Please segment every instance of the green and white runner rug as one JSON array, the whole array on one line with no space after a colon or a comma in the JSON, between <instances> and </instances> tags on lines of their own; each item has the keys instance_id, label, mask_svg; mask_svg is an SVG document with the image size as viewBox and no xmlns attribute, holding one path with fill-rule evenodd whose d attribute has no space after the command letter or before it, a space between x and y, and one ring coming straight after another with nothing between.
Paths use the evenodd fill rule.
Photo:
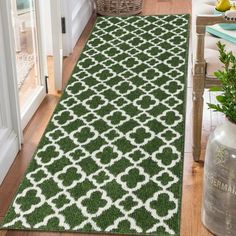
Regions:
<instances>
[{"instance_id":1,"label":"green and white runner rug","mask_svg":"<svg viewBox=\"0 0 236 236\"><path fill-rule=\"evenodd\" d=\"M146 16L98 18L96 25L80 58L59 104L47 128L15 198L2 224L2 228L30 230L58 231L99 232L133 234L178 235L180 230L180 219L184 142L185 98L188 44L188 15L166 15L164 16Z\"/></svg>"}]
</instances>

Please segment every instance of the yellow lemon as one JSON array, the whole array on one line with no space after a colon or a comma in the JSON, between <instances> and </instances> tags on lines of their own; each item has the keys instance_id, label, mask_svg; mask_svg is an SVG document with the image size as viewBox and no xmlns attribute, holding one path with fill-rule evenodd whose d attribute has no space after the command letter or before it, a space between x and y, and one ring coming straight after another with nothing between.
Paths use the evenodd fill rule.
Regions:
<instances>
[{"instance_id":1,"label":"yellow lemon","mask_svg":"<svg viewBox=\"0 0 236 236\"><path fill-rule=\"evenodd\" d=\"M217 1L216 10L223 12L224 12L230 9L231 7L230 1L228 0L219 0Z\"/></svg>"}]
</instances>

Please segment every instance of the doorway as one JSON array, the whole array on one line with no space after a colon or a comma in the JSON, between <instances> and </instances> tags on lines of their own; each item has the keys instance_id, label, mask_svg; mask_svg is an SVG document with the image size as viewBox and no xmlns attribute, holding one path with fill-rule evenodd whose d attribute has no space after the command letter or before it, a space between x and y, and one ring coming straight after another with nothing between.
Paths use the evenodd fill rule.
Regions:
<instances>
[{"instance_id":1,"label":"doorway","mask_svg":"<svg viewBox=\"0 0 236 236\"><path fill-rule=\"evenodd\" d=\"M17 79L17 86L18 90L22 124L22 128L24 128L32 117L46 95L46 91L45 76L47 76L47 68L45 48L42 31L42 20L40 14L41 6L39 0L11 0L11 12L13 31L14 37Z\"/></svg>"},{"instance_id":2,"label":"doorway","mask_svg":"<svg viewBox=\"0 0 236 236\"><path fill-rule=\"evenodd\" d=\"M46 95L46 87L45 78L47 75L47 53L45 49L45 45L47 32L44 28L49 26L54 29L54 24L49 24L45 18L45 5L49 0L4 0L0 2L0 46L1 50L0 57L0 144L0 185L3 180L14 160L23 143L23 130L26 126L36 111ZM50 70L53 74L53 65ZM59 31L58 39L62 33ZM52 75L51 81L55 80ZM57 20L58 27L60 25ZM51 12L48 16L51 17ZM58 2L53 0L51 2Z\"/></svg>"}]
</instances>

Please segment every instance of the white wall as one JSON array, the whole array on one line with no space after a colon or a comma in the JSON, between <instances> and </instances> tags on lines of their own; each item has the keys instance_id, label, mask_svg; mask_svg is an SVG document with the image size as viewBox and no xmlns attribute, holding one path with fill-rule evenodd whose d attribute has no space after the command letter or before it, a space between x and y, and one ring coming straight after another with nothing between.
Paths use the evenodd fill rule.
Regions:
<instances>
[{"instance_id":1,"label":"white wall","mask_svg":"<svg viewBox=\"0 0 236 236\"><path fill-rule=\"evenodd\" d=\"M62 13L62 17L66 17L66 34L62 34L63 46L63 52L64 56L67 56L73 52L73 49L81 35L83 31L91 16L94 9L94 0L61 0ZM46 23L44 29L46 48L46 55L52 55L53 48L52 39L51 17L50 14L50 0L40 0L43 1L44 9L43 13L44 17Z\"/></svg>"},{"instance_id":2,"label":"white wall","mask_svg":"<svg viewBox=\"0 0 236 236\"><path fill-rule=\"evenodd\" d=\"M91 16L94 9L94 0L62 0L62 14L66 19L66 34L63 35L63 46L64 56L68 56L69 54L73 52L73 49L82 33Z\"/></svg>"}]
</instances>

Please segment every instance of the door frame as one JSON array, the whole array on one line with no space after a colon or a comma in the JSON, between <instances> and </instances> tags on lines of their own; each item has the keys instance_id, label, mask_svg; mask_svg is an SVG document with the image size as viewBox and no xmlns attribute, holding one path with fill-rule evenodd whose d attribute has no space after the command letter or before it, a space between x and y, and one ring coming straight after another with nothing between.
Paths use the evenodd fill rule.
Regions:
<instances>
[{"instance_id":1,"label":"door frame","mask_svg":"<svg viewBox=\"0 0 236 236\"><path fill-rule=\"evenodd\" d=\"M58 91L62 91L62 87L63 83L62 84L63 68L63 47L62 36L63 38L61 21L62 19L62 5L61 0L50 0L50 7L52 31L52 51L53 63L54 69L53 67L54 75L54 81L55 89Z\"/></svg>"},{"instance_id":2,"label":"door frame","mask_svg":"<svg viewBox=\"0 0 236 236\"><path fill-rule=\"evenodd\" d=\"M0 184L1 184L12 164L18 152L21 148L21 144L23 141L23 134L21 126L21 119L19 105L19 101L17 83L16 70L15 61L16 63L15 55L13 31L9 29L9 25L12 25L12 22L10 10L10 1L0 1L0 46L2 50L0 56L0 100L0 114L1 118L0 131L0 140L1 138L0 147Z\"/></svg>"},{"instance_id":3,"label":"door frame","mask_svg":"<svg viewBox=\"0 0 236 236\"><path fill-rule=\"evenodd\" d=\"M36 39L37 43L36 50L36 54L38 57L37 72L39 73L37 79L40 79L39 84L35 90L34 93L27 99L29 100L25 106L21 111L22 128L24 129L37 110L39 106L42 102L46 95L45 77L47 77L47 60L45 46L45 35L43 32L44 28L43 27L46 23L42 14L43 5L43 1L39 1L35 0L35 16L37 24L36 31Z\"/></svg>"},{"instance_id":4,"label":"door frame","mask_svg":"<svg viewBox=\"0 0 236 236\"><path fill-rule=\"evenodd\" d=\"M52 37L52 52L54 67L54 79L55 89L60 92L63 88L63 56L68 56L72 53L77 41L81 35L95 8L95 4L94 0L82 0L78 1L58 0L50 0L51 18L51 23L52 27L51 31ZM62 20L64 17L64 26L65 32L62 32ZM72 34L77 31L76 35Z\"/></svg>"},{"instance_id":5,"label":"door frame","mask_svg":"<svg viewBox=\"0 0 236 236\"><path fill-rule=\"evenodd\" d=\"M9 121L12 120L12 126L11 128L15 131L19 138L19 142L22 143L23 138L23 134L21 126L21 120L19 102L17 83L16 61L15 54L14 41L13 30L10 30L9 25L12 25L12 22L10 10L10 1L0 1L0 17L2 17L1 22L2 29L4 33L2 34L2 38L4 45L5 56L1 52L0 56L0 60L2 65L6 64L6 72L3 68L1 71L2 74L6 76L5 78L7 81L0 90L2 89L1 94L5 94L4 97L6 100L6 105L7 103L7 98L9 98L10 107L6 107L5 110L8 110L7 118L8 122L7 126L10 127ZM6 96L8 92L8 97Z\"/></svg>"}]
</instances>

